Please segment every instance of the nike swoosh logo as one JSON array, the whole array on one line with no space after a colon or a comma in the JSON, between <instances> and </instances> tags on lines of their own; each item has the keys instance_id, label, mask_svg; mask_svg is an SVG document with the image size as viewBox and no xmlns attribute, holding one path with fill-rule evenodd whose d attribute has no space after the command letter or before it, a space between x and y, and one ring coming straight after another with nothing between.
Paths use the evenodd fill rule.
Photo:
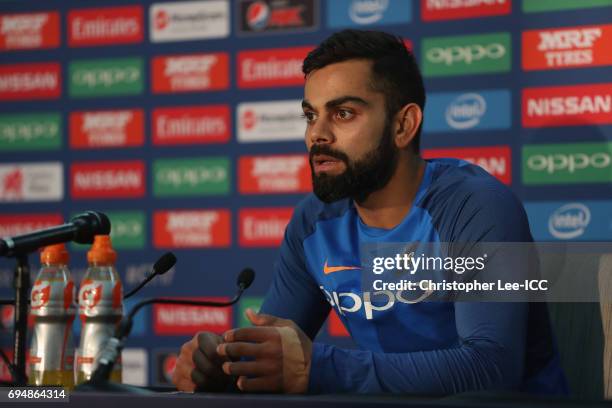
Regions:
<instances>
[{"instance_id":1,"label":"nike swoosh logo","mask_svg":"<svg viewBox=\"0 0 612 408\"><path fill-rule=\"evenodd\" d=\"M349 270L353 270L360 269L360 267L350 266L328 266L327 261L327 259L324 265L323 271L325 275L337 272Z\"/></svg>"}]
</instances>

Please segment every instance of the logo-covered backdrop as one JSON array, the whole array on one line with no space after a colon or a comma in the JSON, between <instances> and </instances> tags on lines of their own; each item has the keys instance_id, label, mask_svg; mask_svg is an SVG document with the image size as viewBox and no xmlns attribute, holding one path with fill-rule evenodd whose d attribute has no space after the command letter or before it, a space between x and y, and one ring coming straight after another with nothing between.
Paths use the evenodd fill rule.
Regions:
<instances>
[{"instance_id":1,"label":"logo-covered backdrop","mask_svg":"<svg viewBox=\"0 0 612 408\"><path fill-rule=\"evenodd\" d=\"M255 268L258 278L242 302L233 309L190 308L160 305L141 312L123 356L125 381L137 384L168 384L179 346L198 330L222 331L246 323L242 314L246 307L258 307L271 279L274 260L293 207L310 189L310 172L303 142L305 125L300 110L303 80L300 66L306 53L332 32L345 28L381 29L403 36L420 61L428 93L423 140L425 157L458 157L478 164L512 188L525 204L535 238L541 240L612 240L612 26L612 0L214 0L154 2L92 0L87 2L22 0L0 2L0 236L9 236L62 223L80 211L97 208L111 217L113 243L119 254L117 265L126 289L140 282L158 256L171 249L180 259L172 271L150 283L138 296L176 296L194 298L229 298L235 293L235 277L246 265ZM319 335L324 340L346 345L347 333L333 313ZM74 279L79 283L86 269L85 248L69 245ZM11 261L0 260L0 296L11 297L13 273ZM10 353L12 310L6 306L2 311L2 348ZM31 257L34 275L39 261ZM9 375L2 366L0 377Z\"/></svg>"}]
</instances>

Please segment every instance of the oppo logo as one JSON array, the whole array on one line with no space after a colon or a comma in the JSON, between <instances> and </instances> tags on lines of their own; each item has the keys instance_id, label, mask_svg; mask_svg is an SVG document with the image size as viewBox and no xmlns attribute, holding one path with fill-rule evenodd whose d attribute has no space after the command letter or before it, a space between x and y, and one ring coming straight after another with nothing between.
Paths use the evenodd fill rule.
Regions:
<instances>
[{"instance_id":1,"label":"oppo logo","mask_svg":"<svg viewBox=\"0 0 612 408\"><path fill-rule=\"evenodd\" d=\"M119 237L136 237L140 236L143 232L143 225L139 221L135 220L121 220L113 223L112 238L116 239Z\"/></svg>"},{"instance_id":2,"label":"oppo logo","mask_svg":"<svg viewBox=\"0 0 612 408\"><path fill-rule=\"evenodd\" d=\"M590 155L584 153L544 155L540 154L529 157L527 161L527 166L534 171L543 171L549 174L553 174L559 171L565 171L571 173L591 167L595 169L602 169L610 166L611 160L610 154L605 152L598 152Z\"/></svg>"},{"instance_id":3,"label":"oppo logo","mask_svg":"<svg viewBox=\"0 0 612 408\"><path fill-rule=\"evenodd\" d=\"M384 12L388 9L389 0L354 0L349 10L349 15L352 21L359 24L372 24L382 19Z\"/></svg>"},{"instance_id":4,"label":"oppo logo","mask_svg":"<svg viewBox=\"0 0 612 408\"><path fill-rule=\"evenodd\" d=\"M557 239L572 239L583 235L591 220L591 214L588 207L580 203L571 203L561 207L554 211L549 218L548 227L550 234Z\"/></svg>"},{"instance_id":5,"label":"oppo logo","mask_svg":"<svg viewBox=\"0 0 612 408\"><path fill-rule=\"evenodd\" d=\"M506 48L500 43L485 44L487 45L476 44L461 46L455 46L443 48L435 47L427 51L426 58L431 62L437 64L442 63L449 66L459 62L469 64L484 59L500 59L506 55Z\"/></svg>"},{"instance_id":6,"label":"oppo logo","mask_svg":"<svg viewBox=\"0 0 612 408\"><path fill-rule=\"evenodd\" d=\"M184 185L195 186L206 182L215 183L225 181L228 176L226 167L214 166L216 167L183 168L181 169L177 169L167 168L157 174L157 179L160 183L169 184L175 186L180 186Z\"/></svg>"},{"instance_id":7,"label":"oppo logo","mask_svg":"<svg viewBox=\"0 0 612 408\"><path fill-rule=\"evenodd\" d=\"M336 308L339 315L343 316L349 313L364 313L367 320L372 320L374 317L374 312L382 312L392 308L396 303L413 304L421 302L431 295L432 291L424 291L414 299L407 299L404 294L413 295L410 291L401 291L394 292L386 290L371 292L363 292L362 296L352 292L343 292L329 291L323 286L319 286L323 292L326 299L332 307ZM385 303L381 304L383 300Z\"/></svg>"},{"instance_id":8,"label":"oppo logo","mask_svg":"<svg viewBox=\"0 0 612 408\"><path fill-rule=\"evenodd\" d=\"M140 71L134 67L124 67L126 68L116 67L118 68L86 70L80 71L75 74L75 82L79 84L92 88L97 86L108 87L112 86L118 83L130 83L138 81L140 78Z\"/></svg>"},{"instance_id":9,"label":"oppo logo","mask_svg":"<svg viewBox=\"0 0 612 408\"><path fill-rule=\"evenodd\" d=\"M468 129L477 126L487 110L487 105L485 100L480 94L474 93L467 93L458 97L450 104L446 110L445 115L446 120L449 126L455 129Z\"/></svg>"}]
</instances>

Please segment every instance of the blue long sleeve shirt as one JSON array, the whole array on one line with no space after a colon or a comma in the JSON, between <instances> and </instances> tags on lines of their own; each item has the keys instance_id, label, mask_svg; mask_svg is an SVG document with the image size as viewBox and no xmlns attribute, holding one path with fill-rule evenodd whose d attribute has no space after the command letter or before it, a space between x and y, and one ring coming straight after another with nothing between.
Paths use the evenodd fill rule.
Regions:
<instances>
[{"instance_id":1,"label":"blue long sleeve shirt","mask_svg":"<svg viewBox=\"0 0 612 408\"><path fill-rule=\"evenodd\" d=\"M298 205L286 230L272 284L262 307L262 312L293 320L313 340L333 306L358 347L358 351L314 342L308 391L318 393L327 392L448 394L467 391L499 389L551 394L566 394L567 387L556 350L545 303L509 302L405 302L400 292L368 290L361 265L364 246L380 243L421 242L532 242L524 209L511 191L479 167L454 159L427 160L424 176L409 212L400 224L389 230L370 227L362 223L351 200L347 199L326 205L311 194Z\"/></svg>"}]
</instances>

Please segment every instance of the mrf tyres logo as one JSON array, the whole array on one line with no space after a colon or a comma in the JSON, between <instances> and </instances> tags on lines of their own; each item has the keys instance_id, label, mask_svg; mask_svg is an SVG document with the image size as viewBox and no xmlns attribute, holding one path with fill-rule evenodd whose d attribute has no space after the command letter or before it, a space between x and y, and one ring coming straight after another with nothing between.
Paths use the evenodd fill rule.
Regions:
<instances>
[{"instance_id":1,"label":"mrf tyres logo","mask_svg":"<svg viewBox=\"0 0 612 408\"><path fill-rule=\"evenodd\" d=\"M42 162L40 163L8 163L0 164L0 202L30 202L53 201L62 201L64 194L63 171L63 165L58 162Z\"/></svg>"},{"instance_id":2,"label":"mrf tyres logo","mask_svg":"<svg viewBox=\"0 0 612 408\"><path fill-rule=\"evenodd\" d=\"M523 180L524 184L540 185L544 184L583 183L607 183L612 182L612 143L575 143L571 144L529 145L523 146Z\"/></svg>"},{"instance_id":3,"label":"mrf tyres logo","mask_svg":"<svg viewBox=\"0 0 612 408\"><path fill-rule=\"evenodd\" d=\"M243 194L263 194L286 193L305 193L311 191L311 177L310 173L309 160L307 155L275 155L273 156L244 156L239 158L239 192Z\"/></svg>"},{"instance_id":4,"label":"mrf tyres logo","mask_svg":"<svg viewBox=\"0 0 612 408\"><path fill-rule=\"evenodd\" d=\"M145 169L144 162L140 161L115 161L111 162L89 162L73 163L70 170L71 182L71 195L73 199L112 198L135 198L144 196L145 192Z\"/></svg>"},{"instance_id":5,"label":"mrf tyres logo","mask_svg":"<svg viewBox=\"0 0 612 408\"><path fill-rule=\"evenodd\" d=\"M116 59L82 60L71 62L69 66L69 75L70 79L69 88L69 93L71 97L88 97L141 94L144 89L143 66L143 58L118 58Z\"/></svg>"},{"instance_id":6,"label":"mrf tyres logo","mask_svg":"<svg viewBox=\"0 0 612 408\"><path fill-rule=\"evenodd\" d=\"M154 196L158 197L169 196L190 196L213 195L222 195L229 194L230 190L230 160L224 156L217 158L197 158L163 159L157 160L153 162L153 170L154 184L153 188Z\"/></svg>"},{"instance_id":7,"label":"mrf tyres logo","mask_svg":"<svg viewBox=\"0 0 612 408\"><path fill-rule=\"evenodd\" d=\"M153 244L156 249L184 248L213 248L228 247L231 243L231 216L228 209L207 209L205 210L188 210L156 211L153 216Z\"/></svg>"},{"instance_id":8,"label":"mrf tyres logo","mask_svg":"<svg viewBox=\"0 0 612 408\"><path fill-rule=\"evenodd\" d=\"M525 71L602 66L612 65L612 25L567 27L552 29L524 31L522 35L522 66Z\"/></svg>"},{"instance_id":9,"label":"mrf tyres logo","mask_svg":"<svg viewBox=\"0 0 612 408\"><path fill-rule=\"evenodd\" d=\"M421 10L423 21L434 21L483 17L510 14L512 5L511 0L421 0Z\"/></svg>"},{"instance_id":10,"label":"mrf tyres logo","mask_svg":"<svg viewBox=\"0 0 612 408\"><path fill-rule=\"evenodd\" d=\"M8 51L9 50L54 48L58 47L60 43L60 16L58 12L38 12L36 13L4 14L0 15L0 50Z\"/></svg>"},{"instance_id":11,"label":"mrf tyres logo","mask_svg":"<svg viewBox=\"0 0 612 408\"><path fill-rule=\"evenodd\" d=\"M70 115L70 144L72 148L91 148L122 147L141 146L144 142L144 111L140 109L99 111L81 112L72 112Z\"/></svg>"},{"instance_id":12,"label":"mrf tyres logo","mask_svg":"<svg viewBox=\"0 0 612 408\"><path fill-rule=\"evenodd\" d=\"M0 151L39 150L56 150L60 148L62 144L62 122L60 113L30 113L26 114L20 114L0 115Z\"/></svg>"},{"instance_id":13,"label":"mrf tyres logo","mask_svg":"<svg viewBox=\"0 0 612 408\"><path fill-rule=\"evenodd\" d=\"M209 0L207 1L187 1L160 3L155 3L149 8L150 34L151 42L163 42L193 40L228 37L230 33L229 14L229 0Z\"/></svg>"},{"instance_id":14,"label":"mrf tyres logo","mask_svg":"<svg viewBox=\"0 0 612 408\"><path fill-rule=\"evenodd\" d=\"M195 144L224 143L230 140L230 109L228 105L209 105L207 106L187 106L160 108L155 108L152 113L153 145Z\"/></svg>"},{"instance_id":15,"label":"mrf tyres logo","mask_svg":"<svg viewBox=\"0 0 612 408\"><path fill-rule=\"evenodd\" d=\"M196 91L220 90L229 88L229 57L227 53L215 53L211 54L199 54L164 56L158 56L152 59L152 89L154 93L190 92Z\"/></svg>"},{"instance_id":16,"label":"mrf tyres logo","mask_svg":"<svg viewBox=\"0 0 612 408\"><path fill-rule=\"evenodd\" d=\"M602 84L593 84L535 88L527 88L523 90L522 99L522 122L524 127L548 127L572 125L580 126L597 124L604 125L612 124L612 83L604 83Z\"/></svg>"},{"instance_id":17,"label":"mrf tyres logo","mask_svg":"<svg viewBox=\"0 0 612 408\"><path fill-rule=\"evenodd\" d=\"M61 93L61 67L59 63L51 62L45 63L0 65L0 101L40 99L55 99L60 97Z\"/></svg>"},{"instance_id":18,"label":"mrf tyres logo","mask_svg":"<svg viewBox=\"0 0 612 408\"><path fill-rule=\"evenodd\" d=\"M285 32L310 31L316 28L319 23L319 0L239 0L238 9L238 32L242 34L251 34L269 32Z\"/></svg>"},{"instance_id":19,"label":"mrf tyres logo","mask_svg":"<svg viewBox=\"0 0 612 408\"><path fill-rule=\"evenodd\" d=\"M509 72L511 68L511 39L509 33L493 33L489 34L445 37L433 37L422 39L422 51L423 71L425 76L447 76L505 72Z\"/></svg>"}]
</instances>

